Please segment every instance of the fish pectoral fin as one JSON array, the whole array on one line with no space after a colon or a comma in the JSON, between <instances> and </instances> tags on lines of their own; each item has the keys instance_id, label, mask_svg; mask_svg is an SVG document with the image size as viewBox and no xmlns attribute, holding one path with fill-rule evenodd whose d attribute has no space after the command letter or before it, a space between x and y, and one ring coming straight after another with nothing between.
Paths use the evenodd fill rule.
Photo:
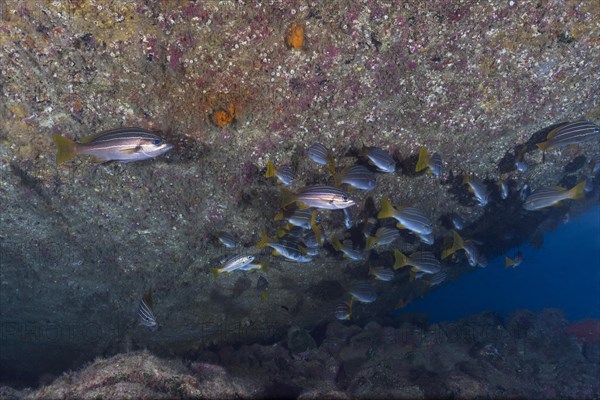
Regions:
<instances>
[{"instance_id":1,"label":"fish pectoral fin","mask_svg":"<svg viewBox=\"0 0 600 400\"><path fill-rule=\"evenodd\" d=\"M123 153L128 154L134 154L138 152L142 149L141 145L136 145L138 146L127 148L122 150Z\"/></svg>"},{"instance_id":2,"label":"fish pectoral fin","mask_svg":"<svg viewBox=\"0 0 600 400\"><path fill-rule=\"evenodd\" d=\"M105 163L111 161L111 160L99 157L92 157L90 161L93 163L99 163L97 164Z\"/></svg>"}]
</instances>

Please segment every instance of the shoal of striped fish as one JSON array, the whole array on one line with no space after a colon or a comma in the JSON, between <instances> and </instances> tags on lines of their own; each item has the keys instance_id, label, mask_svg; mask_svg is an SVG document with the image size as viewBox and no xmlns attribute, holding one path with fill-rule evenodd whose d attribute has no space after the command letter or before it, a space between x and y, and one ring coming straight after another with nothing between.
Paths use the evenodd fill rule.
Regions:
<instances>
[{"instance_id":1,"label":"shoal of striped fish","mask_svg":"<svg viewBox=\"0 0 600 400\"><path fill-rule=\"evenodd\" d=\"M237 247L237 239L231 234L227 232L222 232L218 234L218 239L221 244L227 248L233 248Z\"/></svg>"},{"instance_id":2,"label":"shoal of striped fish","mask_svg":"<svg viewBox=\"0 0 600 400\"><path fill-rule=\"evenodd\" d=\"M582 181L569 190L559 186L548 186L540 188L532 192L525 200L523 208L530 211L542 209L556 204L563 200L570 199L580 200L585 198L585 181Z\"/></svg>"},{"instance_id":3,"label":"shoal of striped fish","mask_svg":"<svg viewBox=\"0 0 600 400\"><path fill-rule=\"evenodd\" d=\"M439 178L442 172L443 164L441 156L437 153L435 153L430 157L426 148L427 147L422 146L419 152L419 156L415 170L417 172L419 172L427 168L428 168L427 172Z\"/></svg>"},{"instance_id":4,"label":"shoal of striped fish","mask_svg":"<svg viewBox=\"0 0 600 400\"><path fill-rule=\"evenodd\" d=\"M434 274L441 270L441 263L435 256L433 253L426 251L422 251L416 252L408 256L397 250L394 251L395 262L393 266L394 269L398 269L407 266L411 266L413 271L417 272L418 271L428 274Z\"/></svg>"},{"instance_id":5,"label":"shoal of striped fish","mask_svg":"<svg viewBox=\"0 0 600 400\"><path fill-rule=\"evenodd\" d=\"M341 243L338 239L334 237L331 241L332 245L336 251L341 251L344 255L352 260L357 261L361 261L366 259L366 255L362 250L354 249L351 242L347 242Z\"/></svg>"},{"instance_id":6,"label":"shoal of striped fish","mask_svg":"<svg viewBox=\"0 0 600 400\"><path fill-rule=\"evenodd\" d=\"M152 331L156 331L158 328L158 324L156 318L152 309L153 305L152 291L150 288L144 295L141 300L138 306L138 317L141 324L147 328Z\"/></svg>"},{"instance_id":7,"label":"shoal of striped fish","mask_svg":"<svg viewBox=\"0 0 600 400\"><path fill-rule=\"evenodd\" d=\"M293 193L282 188L282 206L285 208L294 203L299 203L300 206L334 210L335 209L341 209L355 205L355 203L346 193L335 187L324 185L316 185L303 188L302 190L297 193Z\"/></svg>"},{"instance_id":8,"label":"shoal of striped fish","mask_svg":"<svg viewBox=\"0 0 600 400\"><path fill-rule=\"evenodd\" d=\"M349 320L351 319L352 309L352 300L346 302L337 303L334 314L337 320Z\"/></svg>"},{"instance_id":9,"label":"shoal of striped fish","mask_svg":"<svg viewBox=\"0 0 600 400\"><path fill-rule=\"evenodd\" d=\"M469 184L469 189L474 195L477 201L479 206L484 206L488 204L490 192L489 189L485 183L476 177L471 177L465 175L463 179L463 184Z\"/></svg>"},{"instance_id":10,"label":"shoal of striped fish","mask_svg":"<svg viewBox=\"0 0 600 400\"><path fill-rule=\"evenodd\" d=\"M433 224L425 214L419 209L415 207L408 207L400 209L395 209L387 198L381 198L381 209L376 217L380 219L389 218L395 218L398 222L397 227L403 229L407 229L418 235L426 236L433 232Z\"/></svg>"},{"instance_id":11,"label":"shoal of striped fish","mask_svg":"<svg viewBox=\"0 0 600 400\"><path fill-rule=\"evenodd\" d=\"M388 267L382 266L378 266L374 267L370 267L369 270L368 274L378 280L385 281L391 281L394 277L394 273L393 269Z\"/></svg>"},{"instance_id":12,"label":"shoal of striped fish","mask_svg":"<svg viewBox=\"0 0 600 400\"><path fill-rule=\"evenodd\" d=\"M234 271L243 269L246 266L254 261L255 257L251 255L240 254L231 256L221 261L222 267L220 268L212 268L211 271L213 275L218 276L223 273L230 273Z\"/></svg>"},{"instance_id":13,"label":"shoal of striped fish","mask_svg":"<svg viewBox=\"0 0 600 400\"><path fill-rule=\"evenodd\" d=\"M288 186L292 183L295 178L295 174L291 167L286 165L277 168L269 159L267 166L265 176L267 178L277 178L278 182Z\"/></svg>"},{"instance_id":14,"label":"shoal of striped fish","mask_svg":"<svg viewBox=\"0 0 600 400\"><path fill-rule=\"evenodd\" d=\"M370 303L374 302L377 298L377 294L375 289L371 283L367 281L359 281L352 285L351 289L349 290L349 294L355 299L360 302L365 303Z\"/></svg>"},{"instance_id":15,"label":"shoal of striped fish","mask_svg":"<svg viewBox=\"0 0 600 400\"><path fill-rule=\"evenodd\" d=\"M549 132L545 141L537 144L538 148L544 151L560 147L587 142L598 138L600 131L600 127L596 124L590 121L581 121L572 122L561 125Z\"/></svg>"},{"instance_id":16,"label":"shoal of striped fish","mask_svg":"<svg viewBox=\"0 0 600 400\"><path fill-rule=\"evenodd\" d=\"M53 140L57 148L56 162L60 164L71 160L80 155L87 155L93 157L92 161L99 163L111 161L118 161L124 163L143 160L157 157L172 149L172 145L166 143L164 139L149 130L133 127L109 130L90 135L84 138L78 143L61 135L54 135Z\"/></svg>"},{"instance_id":17,"label":"shoal of striped fish","mask_svg":"<svg viewBox=\"0 0 600 400\"><path fill-rule=\"evenodd\" d=\"M273 250L272 254L276 256L282 256L288 260L303 263L312 261L312 258L306 254L306 249L302 247L298 241L292 238L283 238L277 241L270 239L267 234L263 232L261 236L261 240L256 244L257 248L271 247Z\"/></svg>"},{"instance_id":18,"label":"shoal of striped fish","mask_svg":"<svg viewBox=\"0 0 600 400\"><path fill-rule=\"evenodd\" d=\"M334 174L334 182L336 186L340 186L342 184L347 184L357 189L369 191L376 187L376 179L375 174L370 171L369 169L362 165L354 165L343 169L338 173Z\"/></svg>"},{"instance_id":19,"label":"shoal of striped fish","mask_svg":"<svg viewBox=\"0 0 600 400\"><path fill-rule=\"evenodd\" d=\"M367 236L365 250L368 250L376 246L377 247L393 243L396 240L400 238L400 233L397 229L389 227L379 227L376 232L374 236Z\"/></svg>"},{"instance_id":20,"label":"shoal of striped fish","mask_svg":"<svg viewBox=\"0 0 600 400\"><path fill-rule=\"evenodd\" d=\"M363 147L359 154L360 156L367 157L372 164L376 166L378 170L382 172L391 173L395 172L396 168L396 164L394 158L386 151L380 148L376 147L369 147L363 146Z\"/></svg>"}]
</instances>

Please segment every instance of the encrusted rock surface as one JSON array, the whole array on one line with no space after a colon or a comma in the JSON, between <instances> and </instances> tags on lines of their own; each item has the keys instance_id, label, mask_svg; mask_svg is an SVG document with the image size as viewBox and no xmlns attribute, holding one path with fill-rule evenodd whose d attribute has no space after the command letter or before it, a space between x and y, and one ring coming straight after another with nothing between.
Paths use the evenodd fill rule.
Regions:
<instances>
[{"instance_id":1,"label":"encrusted rock surface","mask_svg":"<svg viewBox=\"0 0 600 400\"><path fill-rule=\"evenodd\" d=\"M197 354L193 360L164 360L145 352L134 352L96 361L79 371L66 373L42 388L17 390L0 386L0 395L13 399L78 398L272 398L324 399L375 398L413 399L418 398L528 398L537 399L560 398L597 398L600 392L598 359L586 358L578 338L567 334L567 323L557 310L546 310L538 314L519 310L505 322L490 312L452 323L420 326L408 322L384 327L374 323L361 327L349 323L333 322L326 327L325 334L318 337L319 347L296 354L282 342L271 345L257 345L223 348L218 354L208 351Z\"/></svg>"},{"instance_id":2,"label":"encrusted rock surface","mask_svg":"<svg viewBox=\"0 0 600 400\"><path fill-rule=\"evenodd\" d=\"M271 259L267 302L254 290L257 274L235 274L215 279L208 269L225 256L213 237L218 229L236 233L251 253L262 228L273 233L279 190L262 176L267 160L294 165L298 176L295 188L329 179L328 175L305 157L306 147L318 141L332 148L341 166L352 163L356 149L363 145L381 146L394 154L400 168L396 174L377 174L378 187L367 195L355 192L361 208L368 196L377 205L381 196L390 196L394 204L419 205L436 223L436 253L448 231L443 216L454 211L463 215L468 226L464 233L483 242L490 258L560 222L568 207L523 215L516 191L526 181L533 188L559 182L569 186L589 173L589 160L600 153L596 142L543 157L533 144L543 139L549 125L582 118L598 121L599 2L595 1L540 1L445 2L399 1L149 2L77 0L60 2L10 1L0 3L0 260L1 352L3 371L17 378L81 364L97 355L147 347L163 355L195 351L211 345L283 338L290 324L307 330L332 319L333 310L353 281L366 278L368 264L346 262L329 247L308 266ZM51 135L59 133L77 139L97 131L123 126L138 126L159 131L177 148L160 159L123 165L93 165L83 158L57 167ZM378 302L354 308L357 320L383 315L409 294L422 295L427 289L400 273L392 283L377 283ZM503 204L494 190L492 205L479 209L459 178L465 171L488 179L491 188L499 177L509 178L513 195ZM135 307L146 288L154 287L157 317L163 329L151 335L135 323ZM442 155L448 176L441 180L413 172L418 150L423 144ZM324 227L329 234L343 234L341 213L323 213ZM526 145L527 174L518 174L513 164L518 145ZM304 37L299 50L285 38L292 26L303 27ZM411 251L418 243L406 234L401 249ZM595 189L582 210L598 200L597 176ZM451 274L462 274L468 267L456 266Z\"/></svg>"}]
</instances>

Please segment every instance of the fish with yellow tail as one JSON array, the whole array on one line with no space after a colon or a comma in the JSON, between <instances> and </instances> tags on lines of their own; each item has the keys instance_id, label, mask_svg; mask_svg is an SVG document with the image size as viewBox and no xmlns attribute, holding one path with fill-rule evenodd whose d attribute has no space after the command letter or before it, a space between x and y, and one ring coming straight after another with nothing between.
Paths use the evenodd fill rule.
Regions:
<instances>
[{"instance_id":1,"label":"fish with yellow tail","mask_svg":"<svg viewBox=\"0 0 600 400\"><path fill-rule=\"evenodd\" d=\"M442 253L441 258L442 260L448 257L453 254L457 251L461 249L465 251L469 265L472 267L478 266L483 267L487 267L487 259L478 249L475 242L472 240L465 240L453 229L453 236L452 245L446 243L445 247Z\"/></svg>"},{"instance_id":2,"label":"fish with yellow tail","mask_svg":"<svg viewBox=\"0 0 600 400\"><path fill-rule=\"evenodd\" d=\"M352 311L352 301L353 297L350 300L346 302L342 302L336 305L335 314L336 319L341 320L349 320L351 319Z\"/></svg>"},{"instance_id":3,"label":"fish with yellow tail","mask_svg":"<svg viewBox=\"0 0 600 400\"><path fill-rule=\"evenodd\" d=\"M520 265L523 261L523 256L521 252L517 251L512 259L507 256L505 256L505 267L508 268L514 268Z\"/></svg>"},{"instance_id":4,"label":"fish with yellow tail","mask_svg":"<svg viewBox=\"0 0 600 400\"><path fill-rule=\"evenodd\" d=\"M286 165L281 166L278 168L274 165L272 161L268 160L265 176L267 178L277 178L277 182L287 186L291 185L291 184L295 178L295 174L291 167Z\"/></svg>"},{"instance_id":5,"label":"fish with yellow tail","mask_svg":"<svg viewBox=\"0 0 600 400\"><path fill-rule=\"evenodd\" d=\"M425 215L423 211L415 207L395 208L387 198L381 198L381 209L377 216L378 219L393 218L398 221L397 227L401 229L407 229L420 236L425 236L430 235L433 231L433 225L430 219Z\"/></svg>"},{"instance_id":6,"label":"fish with yellow tail","mask_svg":"<svg viewBox=\"0 0 600 400\"><path fill-rule=\"evenodd\" d=\"M344 241L344 243L340 242L339 238L333 237L331 241L333 248L337 251L341 251L344 255L352 260L357 261L361 261L366 259L366 256L362 250L354 249L351 241Z\"/></svg>"},{"instance_id":7,"label":"fish with yellow tail","mask_svg":"<svg viewBox=\"0 0 600 400\"><path fill-rule=\"evenodd\" d=\"M303 188L297 194L282 188L282 197L281 204L284 209L295 203L301 208L311 207L330 210L343 209L355 205L355 203L346 193L335 187L324 185L316 185Z\"/></svg>"},{"instance_id":8,"label":"fish with yellow tail","mask_svg":"<svg viewBox=\"0 0 600 400\"><path fill-rule=\"evenodd\" d=\"M245 255L234 255L225 259L221 261L222 267L220 268L212 268L211 271L216 278L223 273L230 273L237 270L241 270L248 265L254 261L255 257L250 255Z\"/></svg>"},{"instance_id":9,"label":"fish with yellow tail","mask_svg":"<svg viewBox=\"0 0 600 400\"><path fill-rule=\"evenodd\" d=\"M312 261L312 258L308 256L304 247L300 245L299 241L292 239L284 238L277 240L271 240L265 232L262 232L260 241L256 245L257 248L271 247L273 250L272 254L276 256L282 256L291 261L304 263Z\"/></svg>"},{"instance_id":10,"label":"fish with yellow tail","mask_svg":"<svg viewBox=\"0 0 600 400\"><path fill-rule=\"evenodd\" d=\"M465 175L463 178L463 184L469 185L469 191L474 194L479 206L484 207L489 202L490 191L486 184L478 178L474 176Z\"/></svg>"},{"instance_id":11,"label":"fish with yellow tail","mask_svg":"<svg viewBox=\"0 0 600 400\"><path fill-rule=\"evenodd\" d=\"M58 165L71 160L80 155L93 156L92 162L100 163L111 161L118 161L124 163L149 159L157 157L171 150L173 146L165 142L163 138L148 130L140 128L131 127L110 130L90 135L84 138L78 143L61 135L54 135L53 140L57 148L56 160Z\"/></svg>"},{"instance_id":12,"label":"fish with yellow tail","mask_svg":"<svg viewBox=\"0 0 600 400\"><path fill-rule=\"evenodd\" d=\"M428 168L427 173L432 174L438 178L441 176L443 164L441 157L438 153L435 153L430 157L426 148L427 147L422 146L419 152L419 157L416 166L415 171L419 172L427 168Z\"/></svg>"},{"instance_id":13,"label":"fish with yellow tail","mask_svg":"<svg viewBox=\"0 0 600 400\"><path fill-rule=\"evenodd\" d=\"M393 266L394 270L407 266L410 266L413 272L422 272L426 274L433 274L439 272L441 269L441 265L433 253L426 251L415 252L409 256L404 255L401 251L395 250L394 252L395 262Z\"/></svg>"},{"instance_id":14,"label":"fish with yellow tail","mask_svg":"<svg viewBox=\"0 0 600 400\"><path fill-rule=\"evenodd\" d=\"M585 199L585 180L584 180L568 190L559 186L548 186L540 188L532 192L525 200L523 207L525 210L532 211L537 210L558 204L560 202L567 199L578 200Z\"/></svg>"},{"instance_id":15,"label":"fish with yellow tail","mask_svg":"<svg viewBox=\"0 0 600 400\"><path fill-rule=\"evenodd\" d=\"M592 122L583 120L584 121L579 121L562 124L549 132L545 142L537 143L537 147L543 151L547 151L556 148L587 142L596 139L600 136L600 126Z\"/></svg>"}]
</instances>

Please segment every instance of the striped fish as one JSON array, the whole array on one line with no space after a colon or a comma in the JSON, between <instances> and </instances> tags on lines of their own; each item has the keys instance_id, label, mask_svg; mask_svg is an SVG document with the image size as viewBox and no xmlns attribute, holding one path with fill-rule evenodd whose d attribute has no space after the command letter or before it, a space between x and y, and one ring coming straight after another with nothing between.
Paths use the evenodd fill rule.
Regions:
<instances>
[{"instance_id":1,"label":"striped fish","mask_svg":"<svg viewBox=\"0 0 600 400\"><path fill-rule=\"evenodd\" d=\"M374 302L377 298L377 294L374 288L370 282L366 281L362 281L355 283L352 287L349 292L351 296L360 302L366 303L370 303Z\"/></svg>"},{"instance_id":2,"label":"striped fish","mask_svg":"<svg viewBox=\"0 0 600 400\"><path fill-rule=\"evenodd\" d=\"M427 172L439 177L441 176L443 164L441 156L437 153L434 153L430 158L427 150L424 146L420 149L418 161L415 169L417 173L418 172L426 168L428 168Z\"/></svg>"},{"instance_id":3,"label":"striped fish","mask_svg":"<svg viewBox=\"0 0 600 400\"><path fill-rule=\"evenodd\" d=\"M270 240L267 234L263 232L261 235L261 239L256 245L257 248L271 247L273 250L273 255L280 256L292 261L304 263L312 261L312 258L307 255L305 250L297 240L289 238L280 239L279 241Z\"/></svg>"},{"instance_id":4,"label":"striped fish","mask_svg":"<svg viewBox=\"0 0 600 400\"><path fill-rule=\"evenodd\" d=\"M344 217L344 225L346 229L351 229L353 225L353 218L352 213L350 208L345 208L343 209Z\"/></svg>"},{"instance_id":5,"label":"striped fish","mask_svg":"<svg viewBox=\"0 0 600 400\"><path fill-rule=\"evenodd\" d=\"M407 256L397 250L394 251L395 262L393 266L394 269L398 269L407 266L411 266L413 271L415 272L419 271L428 274L433 274L439 272L441 268L441 263L432 252L424 251L416 252L410 255L412 256Z\"/></svg>"},{"instance_id":6,"label":"striped fish","mask_svg":"<svg viewBox=\"0 0 600 400\"><path fill-rule=\"evenodd\" d=\"M382 149L377 147L367 147L363 146L363 147L359 154L360 156L367 157L371 163L377 167L379 171L389 173L395 172L396 168L396 163L393 157L389 153Z\"/></svg>"},{"instance_id":7,"label":"striped fish","mask_svg":"<svg viewBox=\"0 0 600 400\"><path fill-rule=\"evenodd\" d=\"M237 247L237 239L231 234L226 232L222 232L218 235L218 239L221 244L227 248L233 248Z\"/></svg>"},{"instance_id":8,"label":"striped fish","mask_svg":"<svg viewBox=\"0 0 600 400\"><path fill-rule=\"evenodd\" d=\"M377 216L378 219L391 218L395 218L398 222L397 227L401 229L407 229L418 235L426 236L433 232L433 224L425 214L420 209L413 207L408 207L400 209L395 209L387 198L381 198L381 209Z\"/></svg>"},{"instance_id":9,"label":"striped fish","mask_svg":"<svg viewBox=\"0 0 600 400\"><path fill-rule=\"evenodd\" d=\"M278 183L281 183L288 187L292 183L295 178L295 174L291 167L286 165L276 168L274 164L269 160L267 164L267 167L265 175L266 178L270 178L274 177L277 178Z\"/></svg>"},{"instance_id":10,"label":"striped fish","mask_svg":"<svg viewBox=\"0 0 600 400\"><path fill-rule=\"evenodd\" d=\"M469 184L469 191L474 194L479 206L483 207L488 204L490 192L489 189L485 183L476 177L470 177L465 175L463 179L463 184Z\"/></svg>"},{"instance_id":11,"label":"striped fish","mask_svg":"<svg viewBox=\"0 0 600 400\"><path fill-rule=\"evenodd\" d=\"M334 175L336 171L336 164L332 152L320 143L314 143L308 150L307 154L310 159L316 163L322 165L326 165L330 173Z\"/></svg>"},{"instance_id":12,"label":"striped fish","mask_svg":"<svg viewBox=\"0 0 600 400\"><path fill-rule=\"evenodd\" d=\"M392 268L382 266L379 266L375 267L370 267L369 271L369 275L374 276L376 280L387 281L391 281L394 277L394 272Z\"/></svg>"},{"instance_id":13,"label":"striped fish","mask_svg":"<svg viewBox=\"0 0 600 400\"><path fill-rule=\"evenodd\" d=\"M167 143L160 137L154 133L145 129L133 127L127 128L119 128L90 135L86 137L79 143L73 141L61 135L54 135L53 140L57 148L57 164L61 164L74 158L81 154L93 156L93 162L119 161L123 163L143 160L153 158L163 154L174 147Z\"/></svg>"},{"instance_id":14,"label":"striped fish","mask_svg":"<svg viewBox=\"0 0 600 400\"><path fill-rule=\"evenodd\" d=\"M509 189L508 182L505 180L503 179L498 182L499 189L500 191L500 195L503 200L507 199L509 195Z\"/></svg>"},{"instance_id":15,"label":"striped fish","mask_svg":"<svg viewBox=\"0 0 600 400\"><path fill-rule=\"evenodd\" d=\"M223 273L230 273L236 270L241 269L254 261L255 257L250 255L240 255L234 255L221 261L222 267L220 268L214 268L210 270L216 277Z\"/></svg>"},{"instance_id":16,"label":"striped fish","mask_svg":"<svg viewBox=\"0 0 600 400\"><path fill-rule=\"evenodd\" d=\"M366 243L365 250L369 250L375 246L379 247L380 246L389 244L400 238L400 233L397 229L388 227L381 227L376 230L375 236L368 236L366 239Z\"/></svg>"},{"instance_id":17,"label":"striped fish","mask_svg":"<svg viewBox=\"0 0 600 400\"><path fill-rule=\"evenodd\" d=\"M432 233L425 235L417 234L417 235L422 243L429 245L433 245L434 243L434 237L433 233Z\"/></svg>"},{"instance_id":18,"label":"striped fish","mask_svg":"<svg viewBox=\"0 0 600 400\"><path fill-rule=\"evenodd\" d=\"M555 148L560 147L587 142L595 139L600 133L600 127L593 122L582 120L561 125L549 132L545 141L537 144L538 148L544 151Z\"/></svg>"},{"instance_id":19,"label":"striped fish","mask_svg":"<svg viewBox=\"0 0 600 400\"><path fill-rule=\"evenodd\" d=\"M457 232L453 230L453 241L452 245L446 245L442 253L441 258L444 259L455 253L457 250L463 249L467 257L468 262L471 267L479 266L484 267L487 265L487 260L484 255L480 253L474 241L470 240L464 240Z\"/></svg>"},{"instance_id":20,"label":"striped fish","mask_svg":"<svg viewBox=\"0 0 600 400\"><path fill-rule=\"evenodd\" d=\"M324 209L341 209L355 205L354 201L348 197L346 193L335 187L324 185L317 185L306 187L297 193L292 193L282 188L282 205L284 208L295 202L297 202L305 206Z\"/></svg>"},{"instance_id":21,"label":"striped fish","mask_svg":"<svg viewBox=\"0 0 600 400\"><path fill-rule=\"evenodd\" d=\"M156 331L158 328L158 324L155 316L152 310L153 304L152 293L152 289L149 289L144 295L138 306L138 317L141 324L147 328L152 331Z\"/></svg>"},{"instance_id":22,"label":"striped fish","mask_svg":"<svg viewBox=\"0 0 600 400\"><path fill-rule=\"evenodd\" d=\"M372 190L376 185L376 176L369 169L362 165L355 165L350 167L344 168L341 172L334 174L334 181L337 187L343 183L347 184L357 189L368 191Z\"/></svg>"},{"instance_id":23,"label":"striped fish","mask_svg":"<svg viewBox=\"0 0 600 400\"><path fill-rule=\"evenodd\" d=\"M352 242L346 242L346 241L342 244L338 239L334 237L331 241L332 245L336 251L341 251L344 255L352 260L357 261L361 261L367 259L363 251L352 248Z\"/></svg>"},{"instance_id":24,"label":"striped fish","mask_svg":"<svg viewBox=\"0 0 600 400\"><path fill-rule=\"evenodd\" d=\"M336 319L341 320L349 320L351 319L352 307L352 300L350 300L350 301L337 304L336 307L334 315L335 315Z\"/></svg>"},{"instance_id":25,"label":"striped fish","mask_svg":"<svg viewBox=\"0 0 600 400\"><path fill-rule=\"evenodd\" d=\"M568 190L559 186L548 186L537 189L527 197L524 203L524 209L531 211L540 209L554 205L563 200L568 199L575 199L580 200L585 198L585 179L569 190Z\"/></svg>"},{"instance_id":26,"label":"striped fish","mask_svg":"<svg viewBox=\"0 0 600 400\"><path fill-rule=\"evenodd\" d=\"M436 286L442 283L446 280L447 276L447 272L441 271L434 274L430 275L429 279L426 281L426 285L430 287Z\"/></svg>"}]
</instances>

